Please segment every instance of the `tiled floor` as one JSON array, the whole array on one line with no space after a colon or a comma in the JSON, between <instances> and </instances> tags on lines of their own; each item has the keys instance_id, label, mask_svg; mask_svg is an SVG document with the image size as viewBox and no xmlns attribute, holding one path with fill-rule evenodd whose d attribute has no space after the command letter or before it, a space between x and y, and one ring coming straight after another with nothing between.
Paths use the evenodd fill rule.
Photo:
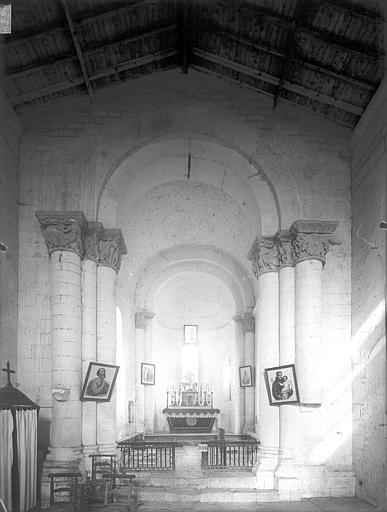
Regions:
<instances>
[{"instance_id":1,"label":"tiled floor","mask_svg":"<svg viewBox=\"0 0 387 512\"><path fill-rule=\"evenodd\" d=\"M263 503L239 504L221 503L217 504L195 503L140 503L131 507L130 512L235 512L342 512L376 512L377 509L369 504L352 498L313 498L295 502L283 502ZM100 512L127 512L127 508L124 504L114 503L114 504L89 508L87 512L99 511ZM72 507L68 506L56 506L48 509L48 512L72 512Z\"/></svg>"}]
</instances>

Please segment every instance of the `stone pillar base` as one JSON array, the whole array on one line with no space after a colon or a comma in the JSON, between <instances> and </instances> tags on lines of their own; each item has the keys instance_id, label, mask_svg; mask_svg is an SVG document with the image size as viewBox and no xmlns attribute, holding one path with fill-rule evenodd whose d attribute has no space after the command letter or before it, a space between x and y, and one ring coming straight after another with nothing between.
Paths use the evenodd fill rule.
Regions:
<instances>
[{"instance_id":1,"label":"stone pillar base","mask_svg":"<svg viewBox=\"0 0 387 512\"><path fill-rule=\"evenodd\" d=\"M116 445L114 444L100 444L98 447L98 453L101 455L115 454L116 452Z\"/></svg>"},{"instance_id":2,"label":"stone pillar base","mask_svg":"<svg viewBox=\"0 0 387 512\"><path fill-rule=\"evenodd\" d=\"M301 500L301 485L299 480L295 473L295 469L293 463L293 459L284 458L279 460L279 463L274 473L275 479L275 486L278 491L280 500L284 501Z\"/></svg>"},{"instance_id":3,"label":"stone pillar base","mask_svg":"<svg viewBox=\"0 0 387 512\"><path fill-rule=\"evenodd\" d=\"M243 434L250 435L254 435L252 436L256 437L256 428L254 424L248 425L250 424L245 424L243 427Z\"/></svg>"},{"instance_id":4,"label":"stone pillar base","mask_svg":"<svg viewBox=\"0 0 387 512\"><path fill-rule=\"evenodd\" d=\"M278 465L278 448L260 447L258 454L258 459L255 467L253 470L256 475L257 484L257 488L262 489L275 489L275 471Z\"/></svg>"}]
</instances>

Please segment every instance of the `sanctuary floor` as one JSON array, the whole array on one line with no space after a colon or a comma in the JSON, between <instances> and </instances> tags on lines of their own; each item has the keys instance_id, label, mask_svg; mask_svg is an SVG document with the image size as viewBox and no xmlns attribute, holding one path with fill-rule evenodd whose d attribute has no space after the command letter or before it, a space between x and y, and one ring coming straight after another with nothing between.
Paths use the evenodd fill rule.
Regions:
<instances>
[{"instance_id":1,"label":"sanctuary floor","mask_svg":"<svg viewBox=\"0 0 387 512\"><path fill-rule=\"evenodd\" d=\"M130 512L235 512L342 512L376 512L376 508L365 502L352 498L311 498L300 501L284 502L258 503L245 504L241 503L236 504L228 503L181 503L158 503L154 502L140 503L131 507ZM116 503L103 507L89 508L90 512L96 511L105 512L124 512L128 509L122 504ZM67 506L57 506L46 509L49 512L71 512L73 507Z\"/></svg>"}]
</instances>

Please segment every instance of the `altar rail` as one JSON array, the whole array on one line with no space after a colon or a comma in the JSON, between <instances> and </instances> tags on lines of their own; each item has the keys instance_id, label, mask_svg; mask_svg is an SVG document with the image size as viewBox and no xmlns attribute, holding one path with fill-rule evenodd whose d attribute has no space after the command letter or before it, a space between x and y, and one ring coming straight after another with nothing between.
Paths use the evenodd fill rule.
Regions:
<instances>
[{"instance_id":1,"label":"altar rail","mask_svg":"<svg viewBox=\"0 0 387 512\"><path fill-rule=\"evenodd\" d=\"M162 442L152 443L134 441L124 441L117 443L122 453L122 458L120 462L120 471L153 471L155 470L174 471L176 462L175 453L175 444L173 443Z\"/></svg>"},{"instance_id":2,"label":"altar rail","mask_svg":"<svg viewBox=\"0 0 387 512\"><path fill-rule=\"evenodd\" d=\"M225 469L229 468L236 469L251 469L257 460L259 444L259 442L255 440L227 441L228 440L207 441L207 451L202 451L201 465L202 469Z\"/></svg>"}]
</instances>

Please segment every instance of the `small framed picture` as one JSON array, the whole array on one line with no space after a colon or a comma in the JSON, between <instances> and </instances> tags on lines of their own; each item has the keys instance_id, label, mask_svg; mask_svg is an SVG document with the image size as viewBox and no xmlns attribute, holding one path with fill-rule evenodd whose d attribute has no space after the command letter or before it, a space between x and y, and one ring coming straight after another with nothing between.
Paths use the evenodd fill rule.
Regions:
<instances>
[{"instance_id":1,"label":"small framed picture","mask_svg":"<svg viewBox=\"0 0 387 512\"><path fill-rule=\"evenodd\" d=\"M110 401L119 369L119 366L96 362L90 362L88 368L84 382L81 395L81 401L87 401L106 402Z\"/></svg>"},{"instance_id":2,"label":"small framed picture","mask_svg":"<svg viewBox=\"0 0 387 512\"><path fill-rule=\"evenodd\" d=\"M252 372L251 366L243 366L239 368L240 386L243 387L252 387L253 385Z\"/></svg>"},{"instance_id":3,"label":"small framed picture","mask_svg":"<svg viewBox=\"0 0 387 512\"><path fill-rule=\"evenodd\" d=\"M289 365L279 366L265 369L264 372L265 381L270 405L292 404L296 404L300 402L295 369L294 363Z\"/></svg>"},{"instance_id":4,"label":"small framed picture","mask_svg":"<svg viewBox=\"0 0 387 512\"><path fill-rule=\"evenodd\" d=\"M187 344L196 344L197 342L198 325L184 325L184 343Z\"/></svg>"},{"instance_id":5,"label":"small framed picture","mask_svg":"<svg viewBox=\"0 0 387 512\"><path fill-rule=\"evenodd\" d=\"M145 363L141 363L141 384L148 385L154 385L155 383L155 365L153 364Z\"/></svg>"}]
</instances>

